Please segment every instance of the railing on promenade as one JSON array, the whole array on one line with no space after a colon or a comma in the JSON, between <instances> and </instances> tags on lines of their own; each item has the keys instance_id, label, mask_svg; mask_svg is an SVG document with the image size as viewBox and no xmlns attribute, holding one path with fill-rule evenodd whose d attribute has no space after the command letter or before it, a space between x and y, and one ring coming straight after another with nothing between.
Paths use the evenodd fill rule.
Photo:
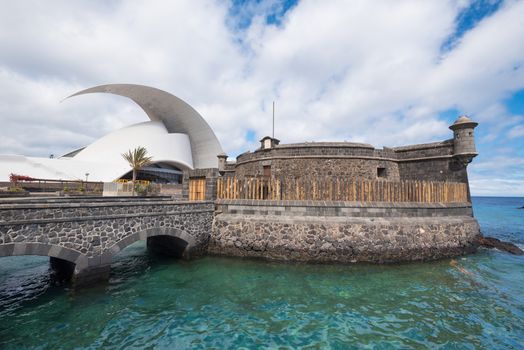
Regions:
<instances>
[{"instance_id":1,"label":"railing on promenade","mask_svg":"<svg viewBox=\"0 0 524 350\"><path fill-rule=\"evenodd\" d=\"M376 180L355 180L338 177L312 178L270 178L266 177L250 178L223 177L218 179L217 186L217 199L286 200L350 201L373 202L413 202L436 203L461 203L468 202L468 189L466 183L421 181L400 181L396 182Z\"/></svg>"}]
</instances>

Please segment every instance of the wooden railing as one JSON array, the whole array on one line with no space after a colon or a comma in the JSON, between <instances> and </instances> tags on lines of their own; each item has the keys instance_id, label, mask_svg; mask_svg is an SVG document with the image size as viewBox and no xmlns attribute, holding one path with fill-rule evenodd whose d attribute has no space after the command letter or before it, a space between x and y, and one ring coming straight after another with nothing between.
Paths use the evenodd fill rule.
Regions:
<instances>
[{"instance_id":1,"label":"wooden railing","mask_svg":"<svg viewBox=\"0 0 524 350\"><path fill-rule=\"evenodd\" d=\"M286 200L348 201L375 202L413 202L436 203L461 203L468 202L468 189L466 183L418 181L401 181L397 182L374 180L354 180L336 177L314 178L247 178L239 179L235 177L225 177L217 179L217 199Z\"/></svg>"}]
</instances>

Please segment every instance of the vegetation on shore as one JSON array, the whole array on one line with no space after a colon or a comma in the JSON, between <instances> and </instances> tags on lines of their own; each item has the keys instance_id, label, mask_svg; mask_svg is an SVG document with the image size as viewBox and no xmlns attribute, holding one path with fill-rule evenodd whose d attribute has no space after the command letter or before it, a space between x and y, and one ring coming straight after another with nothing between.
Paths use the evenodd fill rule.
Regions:
<instances>
[{"instance_id":1,"label":"vegetation on shore","mask_svg":"<svg viewBox=\"0 0 524 350\"><path fill-rule=\"evenodd\" d=\"M140 146L133 150L129 150L127 153L123 153L122 156L129 164L132 170L132 195L135 196L135 183L138 171L143 167L149 165L152 161L152 157L147 155L147 148Z\"/></svg>"}]
</instances>

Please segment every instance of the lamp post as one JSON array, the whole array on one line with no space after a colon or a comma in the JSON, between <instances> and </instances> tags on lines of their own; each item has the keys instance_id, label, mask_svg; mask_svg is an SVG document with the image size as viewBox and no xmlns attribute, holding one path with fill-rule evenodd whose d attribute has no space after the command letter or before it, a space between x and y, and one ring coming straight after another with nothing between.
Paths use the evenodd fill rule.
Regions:
<instances>
[{"instance_id":1,"label":"lamp post","mask_svg":"<svg viewBox=\"0 0 524 350\"><path fill-rule=\"evenodd\" d=\"M86 189L85 189L87 193L88 181L89 172L87 172L85 173L86 179Z\"/></svg>"}]
</instances>

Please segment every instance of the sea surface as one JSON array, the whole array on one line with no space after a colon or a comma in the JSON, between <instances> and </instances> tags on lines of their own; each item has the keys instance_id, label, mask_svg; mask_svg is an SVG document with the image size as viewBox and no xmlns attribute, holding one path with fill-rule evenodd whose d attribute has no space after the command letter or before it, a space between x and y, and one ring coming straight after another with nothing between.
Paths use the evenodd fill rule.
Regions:
<instances>
[{"instance_id":1,"label":"sea surface","mask_svg":"<svg viewBox=\"0 0 524 350\"><path fill-rule=\"evenodd\" d=\"M208 257L188 262L158 257L148 253L142 241L122 251L115 259L109 283L76 292L52 281L47 257L0 257L0 349L101 349L300 349L438 349L524 349L524 258L495 250L480 250L478 254L435 262L379 266L373 265L321 265L287 264L241 259ZM524 209L516 209L524 205L524 198L497 198L479 197L473 199L475 215L479 220L483 234L512 242L524 247Z\"/></svg>"}]
</instances>

